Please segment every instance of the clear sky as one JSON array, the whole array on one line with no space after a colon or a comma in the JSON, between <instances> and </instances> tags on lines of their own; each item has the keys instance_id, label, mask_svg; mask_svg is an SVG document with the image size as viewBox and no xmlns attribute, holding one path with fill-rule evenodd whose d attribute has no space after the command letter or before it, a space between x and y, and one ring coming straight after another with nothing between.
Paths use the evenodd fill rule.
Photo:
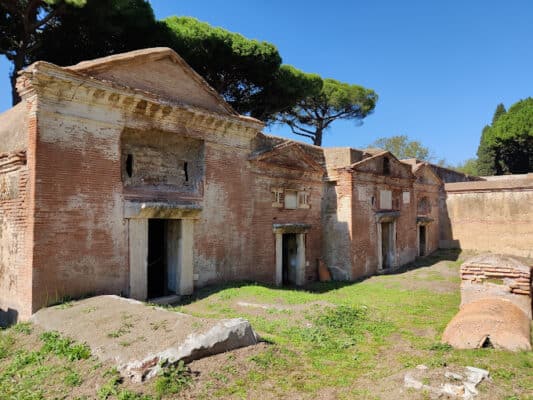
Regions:
<instances>
[{"instance_id":1,"label":"clear sky","mask_svg":"<svg viewBox=\"0 0 533 400\"><path fill-rule=\"evenodd\" d=\"M380 96L374 114L365 119L362 127L350 122L338 122L327 132L323 145L364 147L379 137L405 134L429 147L437 156L455 164L475 155L481 130L490 120L497 104L503 102L507 107L522 98L533 96L533 0L440 0L377 0L373 1L339 0L320 1L316 0L150 0L156 16L162 18L172 15L188 15L252 38L268 41L277 46L285 62L305 71L374 89ZM8 76L9 65L3 57L0 61L0 112L10 107L10 99ZM269 130L273 133L289 137L287 129L275 126Z\"/></svg>"}]
</instances>

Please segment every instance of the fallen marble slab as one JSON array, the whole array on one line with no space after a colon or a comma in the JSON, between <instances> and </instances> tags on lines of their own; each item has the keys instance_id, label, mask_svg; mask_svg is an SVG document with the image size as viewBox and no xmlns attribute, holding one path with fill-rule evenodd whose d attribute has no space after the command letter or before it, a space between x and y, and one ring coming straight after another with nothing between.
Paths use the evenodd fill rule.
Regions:
<instances>
[{"instance_id":1,"label":"fallen marble slab","mask_svg":"<svg viewBox=\"0 0 533 400\"><path fill-rule=\"evenodd\" d=\"M162 367L173 364L181 360L186 362L258 343L258 338L247 320L240 318L225 320L204 319L181 313L168 310L141 302L112 295L94 297L43 309L34 314L31 319L33 323L47 331L56 331L78 342L86 343L91 349L93 355L104 361L113 361L122 375L138 382L154 377Z\"/></svg>"}]
</instances>

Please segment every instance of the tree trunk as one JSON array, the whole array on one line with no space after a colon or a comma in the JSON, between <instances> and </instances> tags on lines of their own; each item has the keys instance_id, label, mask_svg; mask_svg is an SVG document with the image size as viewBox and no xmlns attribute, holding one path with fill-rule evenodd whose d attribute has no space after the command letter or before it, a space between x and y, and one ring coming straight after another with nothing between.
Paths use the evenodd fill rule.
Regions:
<instances>
[{"instance_id":1,"label":"tree trunk","mask_svg":"<svg viewBox=\"0 0 533 400\"><path fill-rule=\"evenodd\" d=\"M16 88L16 85L17 71L14 70L10 75L11 88L12 96L12 105L14 106L19 103L21 99Z\"/></svg>"},{"instance_id":2,"label":"tree trunk","mask_svg":"<svg viewBox=\"0 0 533 400\"><path fill-rule=\"evenodd\" d=\"M16 88L16 84L18 72L24 68L25 50L21 48L16 55L13 61L13 70L10 76L11 87L12 93L12 105L14 106L20 102L21 98Z\"/></svg>"},{"instance_id":3,"label":"tree trunk","mask_svg":"<svg viewBox=\"0 0 533 400\"><path fill-rule=\"evenodd\" d=\"M318 127L315 133L315 136L313 140L313 144L317 146L321 146L322 145L322 141L323 129Z\"/></svg>"}]
</instances>

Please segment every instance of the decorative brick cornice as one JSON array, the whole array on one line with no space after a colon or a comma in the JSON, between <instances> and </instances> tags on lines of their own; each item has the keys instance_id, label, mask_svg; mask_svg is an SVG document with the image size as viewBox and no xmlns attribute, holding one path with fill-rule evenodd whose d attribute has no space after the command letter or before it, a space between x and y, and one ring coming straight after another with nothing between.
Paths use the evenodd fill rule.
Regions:
<instances>
[{"instance_id":1,"label":"decorative brick cornice","mask_svg":"<svg viewBox=\"0 0 533 400\"><path fill-rule=\"evenodd\" d=\"M101 80L73 71L67 70L47 62L37 62L21 72L17 81L17 88L20 95L24 98L37 94L39 98L55 101L70 101L121 110L127 115L158 119L178 124L186 128L198 129L210 133L225 132L249 136L255 136L264 126L261 121L245 116L213 112L202 108L168 100L149 92L121 85L114 82Z\"/></svg>"}]
</instances>

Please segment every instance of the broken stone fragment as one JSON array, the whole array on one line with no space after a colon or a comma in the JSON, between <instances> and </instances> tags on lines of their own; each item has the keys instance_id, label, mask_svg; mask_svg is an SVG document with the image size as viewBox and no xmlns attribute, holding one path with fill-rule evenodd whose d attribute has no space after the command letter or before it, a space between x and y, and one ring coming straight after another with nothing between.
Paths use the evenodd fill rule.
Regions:
<instances>
[{"instance_id":1,"label":"broken stone fragment","mask_svg":"<svg viewBox=\"0 0 533 400\"><path fill-rule=\"evenodd\" d=\"M476 385L470 382L463 382L463 384L465 391L465 396L469 394L472 397L477 396L479 393L476 388Z\"/></svg>"},{"instance_id":2,"label":"broken stone fragment","mask_svg":"<svg viewBox=\"0 0 533 400\"><path fill-rule=\"evenodd\" d=\"M467 382L469 382L477 386L483 379L488 379L489 377L489 371L479 368L468 366L464 369L466 369L467 378Z\"/></svg>"},{"instance_id":3,"label":"broken stone fragment","mask_svg":"<svg viewBox=\"0 0 533 400\"><path fill-rule=\"evenodd\" d=\"M140 382L155 377L163 367L174 364L181 360L188 362L208 356L251 345L258 343L258 337L252 329L248 321L241 318L236 318L222 321L214 326L207 332L203 334L190 334L186 341L177 347L172 347L158 353L150 355L139 361L135 361L119 366L119 371L124 375L129 377L135 382Z\"/></svg>"},{"instance_id":4,"label":"broken stone fragment","mask_svg":"<svg viewBox=\"0 0 533 400\"><path fill-rule=\"evenodd\" d=\"M404 376L404 386L407 388L411 388L419 390L424 386L422 382L417 380L408 373Z\"/></svg>"},{"instance_id":5,"label":"broken stone fragment","mask_svg":"<svg viewBox=\"0 0 533 400\"><path fill-rule=\"evenodd\" d=\"M407 372L404 376L404 387L425 391L432 398L454 398L466 400L473 400L478 394L476 387L482 380L489 378L489 372L483 369L472 367L465 367L465 374L460 374L449 371L444 372L444 376L449 379L453 379L455 383L445 383L438 386L433 386L430 384L424 384L421 379L427 379L432 376L429 372L427 367L423 365L416 366L416 371Z\"/></svg>"},{"instance_id":6,"label":"broken stone fragment","mask_svg":"<svg viewBox=\"0 0 533 400\"><path fill-rule=\"evenodd\" d=\"M462 380L465 378L461 375L453 372L448 371L446 372L445 373L445 377L449 379L456 380Z\"/></svg>"},{"instance_id":7,"label":"broken stone fragment","mask_svg":"<svg viewBox=\"0 0 533 400\"><path fill-rule=\"evenodd\" d=\"M454 385L447 383L443 385L442 384L441 390L440 388L442 394L445 394L457 397L461 397L465 394L465 390L463 385Z\"/></svg>"}]
</instances>

